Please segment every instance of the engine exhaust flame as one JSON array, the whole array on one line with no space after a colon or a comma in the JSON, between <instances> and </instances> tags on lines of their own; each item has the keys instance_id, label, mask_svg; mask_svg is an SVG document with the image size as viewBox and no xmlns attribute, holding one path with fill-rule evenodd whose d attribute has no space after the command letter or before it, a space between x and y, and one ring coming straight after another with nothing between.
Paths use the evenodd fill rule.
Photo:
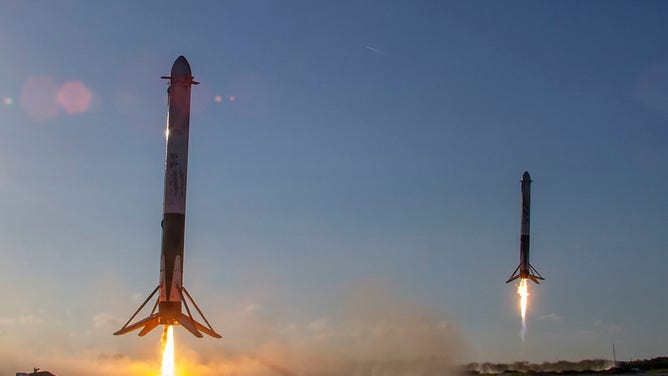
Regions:
<instances>
[{"instance_id":1,"label":"engine exhaust flame","mask_svg":"<svg viewBox=\"0 0 668 376\"><path fill-rule=\"evenodd\" d=\"M526 331L526 310L528 302L528 295L529 297L527 280L526 278L522 278L520 283L517 288L517 292L520 297L520 310L522 322L522 329L520 335L523 342L524 342Z\"/></svg>"},{"instance_id":2,"label":"engine exhaust flame","mask_svg":"<svg viewBox=\"0 0 668 376\"><path fill-rule=\"evenodd\" d=\"M173 326L169 325L166 325L163 332L162 339L161 337L163 350L162 357L162 361L161 376L174 376L174 345Z\"/></svg>"}]
</instances>

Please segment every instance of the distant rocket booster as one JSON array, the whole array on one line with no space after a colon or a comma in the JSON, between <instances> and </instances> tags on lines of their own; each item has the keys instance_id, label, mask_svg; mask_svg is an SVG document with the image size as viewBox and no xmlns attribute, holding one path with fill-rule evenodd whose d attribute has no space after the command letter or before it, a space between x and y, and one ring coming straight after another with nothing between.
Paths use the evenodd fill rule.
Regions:
<instances>
[{"instance_id":1,"label":"distant rocket booster","mask_svg":"<svg viewBox=\"0 0 668 376\"><path fill-rule=\"evenodd\" d=\"M530 234L530 210L531 188L531 178L528 172L526 170L522 176L521 185L521 220L520 243L520 263L506 282L506 284L518 278L525 279L530 279L539 285L539 280L545 280L540 274L529 262Z\"/></svg>"},{"instance_id":2,"label":"distant rocket booster","mask_svg":"<svg viewBox=\"0 0 668 376\"><path fill-rule=\"evenodd\" d=\"M216 338L222 338L214 330L182 283L185 227L186 193L191 86L198 84L192 75L190 66L185 57L179 56L171 68L171 76L161 78L169 80L168 95L168 105L165 177L162 229L162 240L159 284L123 327L113 335L121 335L142 328L138 335L143 336L159 325L181 325L195 336L202 338L204 333ZM130 323L158 291L159 295L149 316L132 324ZM193 317L188 300L207 325L202 324ZM185 307L186 313L181 309Z\"/></svg>"}]
</instances>

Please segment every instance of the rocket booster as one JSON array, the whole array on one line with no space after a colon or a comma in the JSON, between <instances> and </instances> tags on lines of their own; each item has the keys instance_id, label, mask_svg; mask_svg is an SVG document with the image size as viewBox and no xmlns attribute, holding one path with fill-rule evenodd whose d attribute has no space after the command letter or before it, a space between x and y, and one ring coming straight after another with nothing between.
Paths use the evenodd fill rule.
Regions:
<instances>
[{"instance_id":1,"label":"rocket booster","mask_svg":"<svg viewBox=\"0 0 668 376\"><path fill-rule=\"evenodd\" d=\"M525 171L522 177L521 184L521 217L520 240L520 263L506 282L506 284L518 278L525 279L530 279L539 285L539 280L545 280L540 274L529 262L530 238L530 210L531 188L531 178L529 173Z\"/></svg>"},{"instance_id":2,"label":"rocket booster","mask_svg":"<svg viewBox=\"0 0 668 376\"><path fill-rule=\"evenodd\" d=\"M168 108L166 138L166 154L162 229L162 239L159 284L123 327L113 335L120 335L142 328L138 335L143 336L159 325L181 325L195 336L202 338L204 333L216 338L222 338L213 329L183 284L183 264L185 229L187 173L191 86L198 84L192 75L189 63L183 56L179 56L172 66L171 75L163 78L169 80L168 95ZM158 297L149 316L132 324L132 320L137 316L158 291ZM190 302L206 325L199 322L194 318L188 302Z\"/></svg>"}]
</instances>

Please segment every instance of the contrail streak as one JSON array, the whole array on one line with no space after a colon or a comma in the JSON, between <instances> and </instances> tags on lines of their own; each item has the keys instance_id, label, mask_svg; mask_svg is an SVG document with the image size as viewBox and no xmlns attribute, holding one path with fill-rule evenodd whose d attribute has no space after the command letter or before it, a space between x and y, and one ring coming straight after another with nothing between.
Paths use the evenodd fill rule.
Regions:
<instances>
[{"instance_id":1,"label":"contrail streak","mask_svg":"<svg viewBox=\"0 0 668 376\"><path fill-rule=\"evenodd\" d=\"M371 51L375 53L381 54L385 54L384 51L378 49L368 45L364 47L366 48L366 49Z\"/></svg>"}]
</instances>

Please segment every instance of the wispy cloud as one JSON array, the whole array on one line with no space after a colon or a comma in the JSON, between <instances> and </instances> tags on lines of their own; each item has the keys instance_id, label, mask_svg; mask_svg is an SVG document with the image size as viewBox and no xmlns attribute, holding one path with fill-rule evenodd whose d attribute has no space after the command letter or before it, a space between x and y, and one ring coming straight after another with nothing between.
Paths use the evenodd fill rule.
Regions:
<instances>
[{"instance_id":1,"label":"wispy cloud","mask_svg":"<svg viewBox=\"0 0 668 376\"><path fill-rule=\"evenodd\" d=\"M595 320L593 323L595 327L612 332L617 332L622 330L622 326L614 322L610 323L603 320Z\"/></svg>"},{"instance_id":2,"label":"wispy cloud","mask_svg":"<svg viewBox=\"0 0 668 376\"><path fill-rule=\"evenodd\" d=\"M122 321L116 317L110 314L106 313L99 313L94 316L92 320L94 328L115 327L122 325Z\"/></svg>"},{"instance_id":3,"label":"wispy cloud","mask_svg":"<svg viewBox=\"0 0 668 376\"><path fill-rule=\"evenodd\" d=\"M559 322L563 319L562 318L559 314L555 313L550 313L548 314L547 314L539 316L539 320L546 320L555 322Z\"/></svg>"},{"instance_id":4,"label":"wispy cloud","mask_svg":"<svg viewBox=\"0 0 668 376\"><path fill-rule=\"evenodd\" d=\"M612 323L608 328L609 331L613 332L617 332L622 330L622 326L617 324Z\"/></svg>"},{"instance_id":5,"label":"wispy cloud","mask_svg":"<svg viewBox=\"0 0 668 376\"><path fill-rule=\"evenodd\" d=\"M33 314L28 314L14 317L0 317L0 326L26 325L39 325L45 322L41 316Z\"/></svg>"},{"instance_id":6,"label":"wispy cloud","mask_svg":"<svg viewBox=\"0 0 668 376\"><path fill-rule=\"evenodd\" d=\"M385 54L385 52L381 50L371 46L367 45L366 44L365 48L370 51L379 54Z\"/></svg>"},{"instance_id":7,"label":"wispy cloud","mask_svg":"<svg viewBox=\"0 0 668 376\"><path fill-rule=\"evenodd\" d=\"M245 310L249 313L254 313L263 310L264 308L262 305L253 303L249 303L251 304L246 305Z\"/></svg>"},{"instance_id":8,"label":"wispy cloud","mask_svg":"<svg viewBox=\"0 0 668 376\"><path fill-rule=\"evenodd\" d=\"M327 317L323 317L308 323L308 328L313 331L320 331L324 330L327 326L328 321Z\"/></svg>"}]
</instances>

